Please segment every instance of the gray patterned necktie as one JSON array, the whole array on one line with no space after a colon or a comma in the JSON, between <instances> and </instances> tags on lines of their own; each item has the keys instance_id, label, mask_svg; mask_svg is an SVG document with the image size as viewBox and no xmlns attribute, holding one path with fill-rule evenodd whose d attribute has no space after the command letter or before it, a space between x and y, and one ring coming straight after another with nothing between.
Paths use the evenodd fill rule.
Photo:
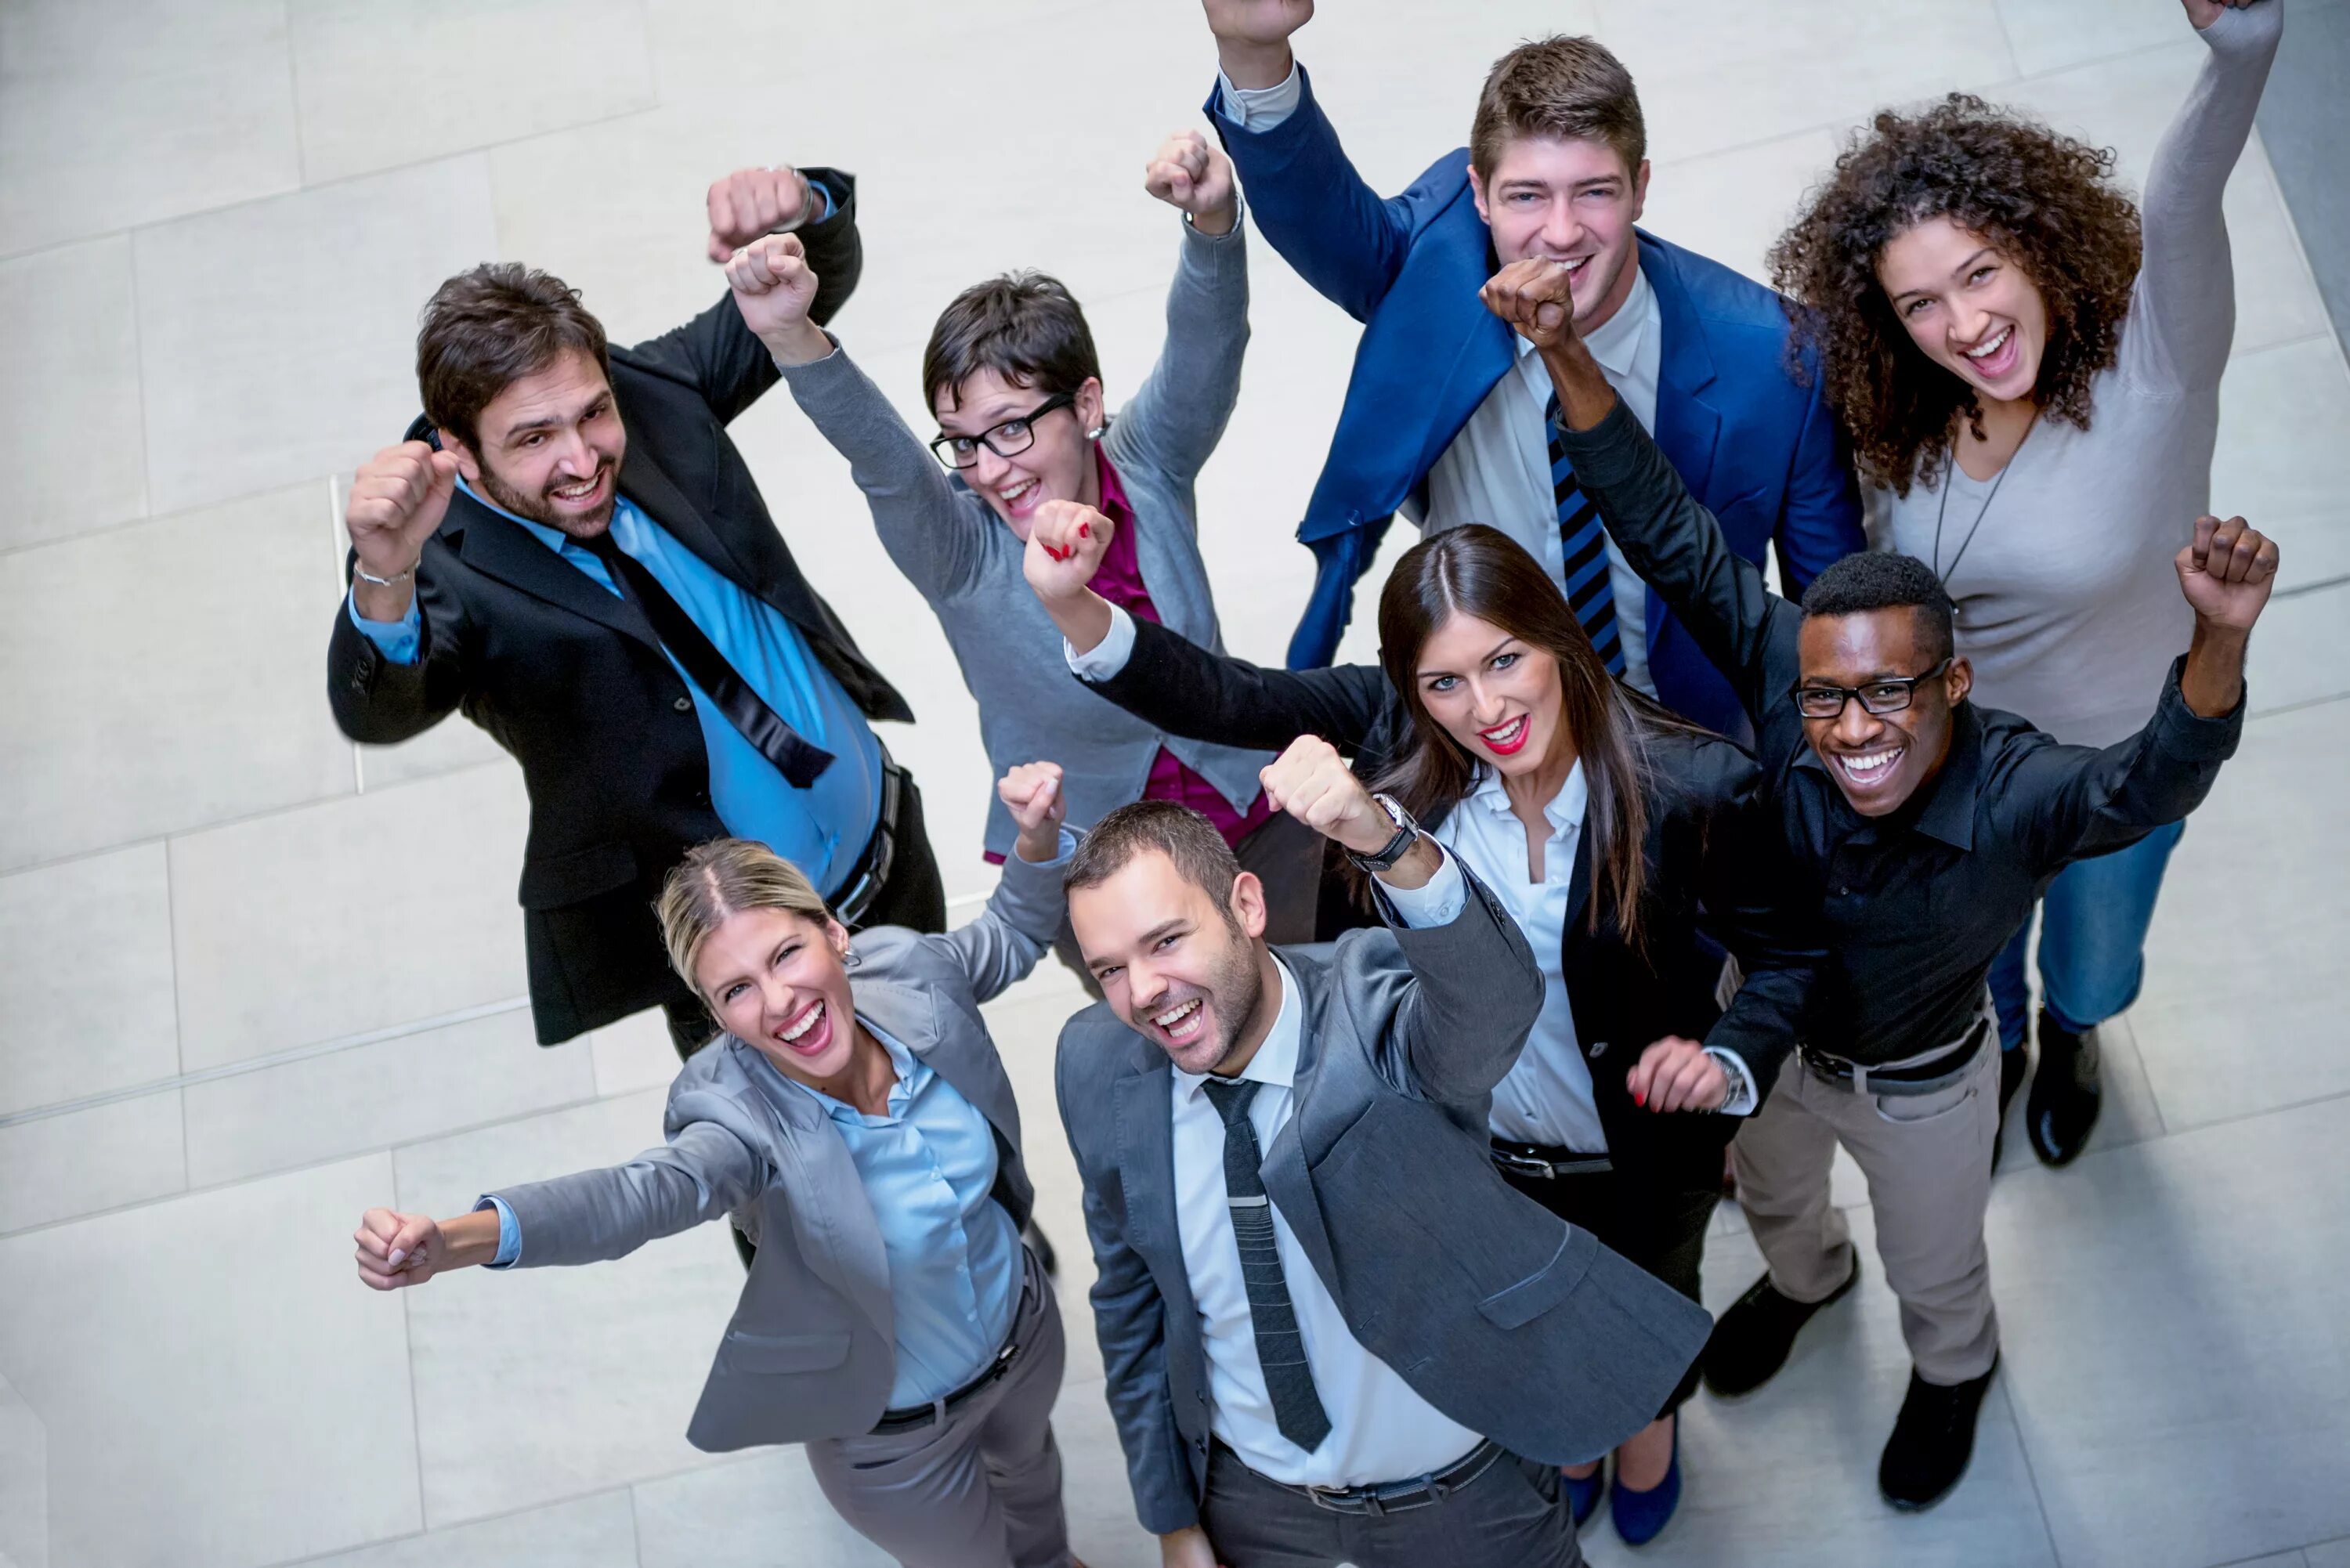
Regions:
<instances>
[{"instance_id":1,"label":"gray patterned necktie","mask_svg":"<svg viewBox=\"0 0 2350 1568\"><path fill-rule=\"evenodd\" d=\"M1331 1424L1315 1389L1277 1249L1271 1206L1260 1174L1261 1154L1248 1110L1260 1082L1210 1080L1201 1086L1225 1124L1224 1170L1230 1210L1261 1366L1280 1433L1303 1451L1312 1452L1330 1431Z\"/></svg>"}]
</instances>

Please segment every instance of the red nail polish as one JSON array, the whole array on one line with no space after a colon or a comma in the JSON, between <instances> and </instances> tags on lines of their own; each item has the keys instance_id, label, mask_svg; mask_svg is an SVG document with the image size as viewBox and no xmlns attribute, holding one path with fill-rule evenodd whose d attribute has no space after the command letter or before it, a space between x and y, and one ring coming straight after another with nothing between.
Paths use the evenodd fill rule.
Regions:
<instances>
[{"instance_id":1,"label":"red nail polish","mask_svg":"<svg viewBox=\"0 0 2350 1568\"><path fill-rule=\"evenodd\" d=\"M1089 537L1089 524L1081 523L1079 532L1079 537Z\"/></svg>"},{"instance_id":2,"label":"red nail polish","mask_svg":"<svg viewBox=\"0 0 2350 1568\"><path fill-rule=\"evenodd\" d=\"M1635 1090L1634 1096L1637 1106L1645 1106L1645 1093Z\"/></svg>"}]
</instances>

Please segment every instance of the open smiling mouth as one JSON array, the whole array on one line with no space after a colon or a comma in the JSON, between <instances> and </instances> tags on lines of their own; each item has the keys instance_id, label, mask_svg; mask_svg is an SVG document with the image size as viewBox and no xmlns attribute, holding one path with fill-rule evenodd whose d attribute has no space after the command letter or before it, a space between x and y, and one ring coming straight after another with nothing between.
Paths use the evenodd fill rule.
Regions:
<instances>
[{"instance_id":1,"label":"open smiling mouth","mask_svg":"<svg viewBox=\"0 0 2350 1568\"><path fill-rule=\"evenodd\" d=\"M1895 766L1906 753L1906 745L1856 753L1837 753L1834 755L1834 763L1847 783L1856 788L1866 790L1877 786L1892 776Z\"/></svg>"},{"instance_id":2,"label":"open smiling mouth","mask_svg":"<svg viewBox=\"0 0 2350 1568\"><path fill-rule=\"evenodd\" d=\"M827 1010L824 1002L819 998L783 1029L775 1032L773 1037L785 1048L800 1054L816 1054L830 1043L830 1030L821 1027L826 1022Z\"/></svg>"},{"instance_id":3,"label":"open smiling mouth","mask_svg":"<svg viewBox=\"0 0 2350 1568\"><path fill-rule=\"evenodd\" d=\"M1179 1044L1190 1044L1200 1036L1204 1020L1202 999L1196 998L1150 1016L1151 1022L1171 1041Z\"/></svg>"},{"instance_id":4,"label":"open smiling mouth","mask_svg":"<svg viewBox=\"0 0 2350 1568\"><path fill-rule=\"evenodd\" d=\"M1523 747L1526 742L1529 726L1528 715L1521 714L1504 723L1477 732L1480 739L1494 753L1502 755L1513 754Z\"/></svg>"}]
</instances>

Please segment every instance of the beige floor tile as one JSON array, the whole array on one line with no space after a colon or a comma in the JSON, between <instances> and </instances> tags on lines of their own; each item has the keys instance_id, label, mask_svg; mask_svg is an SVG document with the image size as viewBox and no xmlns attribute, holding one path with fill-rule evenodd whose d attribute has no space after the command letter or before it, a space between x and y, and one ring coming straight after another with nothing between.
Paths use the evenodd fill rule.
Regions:
<instances>
[{"instance_id":1,"label":"beige floor tile","mask_svg":"<svg viewBox=\"0 0 2350 1568\"><path fill-rule=\"evenodd\" d=\"M420 308L445 277L495 255L486 163L477 154L423 164L141 230L134 236L151 504L168 512L348 470L399 437L418 409L412 349ZM233 427L223 423L222 410L238 410Z\"/></svg>"},{"instance_id":2,"label":"beige floor tile","mask_svg":"<svg viewBox=\"0 0 2350 1568\"><path fill-rule=\"evenodd\" d=\"M0 12L0 254L124 229L292 189L300 182L283 6L273 0L236 0L194 7L150 0L96 6L68 0L25 0Z\"/></svg>"},{"instance_id":3,"label":"beige floor tile","mask_svg":"<svg viewBox=\"0 0 2350 1568\"><path fill-rule=\"evenodd\" d=\"M1836 135L1816 128L1778 140L1657 167L1652 174L1643 226L1662 238L1731 266L1759 282L1770 282L1765 257L1770 247L1797 215L1807 192L1830 172L1839 144Z\"/></svg>"},{"instance_id":4,"label":"beige floor tile","mask_svg":"<svg viewBox=\"0 0 2350 1568\"><path fill-rule=\"evenodd\" d=\"M2234 358L2222 382L2220 438L2213 463L2211 504L2224 514L2241 514L2276 534L2284 555L2279 579L2286 587L2314 580L2315 559L2305 567L2297 557L2327 554L2331 546L2305 553L2296 547L2315 526L2339 529L2345 515L2337 480L2340 433L2350 429L2350 373L2333 337L2322 336Z\"/></svg>"},{"instance_id":5,"label":"beige floor tile","mask_svg":"<svg viewBox=\"0 0 2350 1568\"><path fill-rule=\"evenodd\" d=\"M187 1185L182 1148L182 1107L177 1091L167 1091L0 1127L0 1232L16 1231L182 1191Z\"/></svg>"},{"instance_id":6,"label":"beige floor tile","mask_svg":"<svg viewBox=\"0 0 2350 1568\"><path fill-rule=\"evenodd\" d=\"M171 846L183 1062L191 1071L452 1012L525 993L520 913L514 902L526 816L519 778L507 769L490 767L176 838Z\"/></svg>"},{"instance_id":7,"label":"beige floor tile","mask_svg":"<svg viewBox=\"0 0 2350 1568\"><path fill-rule=\"evenodd\" d=\"M762 1449L755 1455L632 1487L640 1539L642 1568L764 1568L779 1561L786 1542L794 1568L888 1568L895 1561L850 1529L826 1501L808 1467L803 1448Z\"/></svg>"},{"instance_id":8,"label":"beige floor tile","mask_svg":"<svg viewBox=\"0 0 2350 1568\"><path fill-rule=\"evenodd\" d=\"M304 485L224 506L0 556L0 669L40 674L12 682L9 701L0 707L0 870L47 861L349 791L349 751L334 729L322 695L323 649L331 580L317 533L324 486Z\"/></svg>"},{"instance_id":9,"label":"beige floor tile","mask_svg":"<svg viewBox=\"0 0 2350 1568\"><path fill-rule=\"evenodd\" d=\"M0 1377L0 1563L14 1568L48 1568L47 1432L45 1425L5 1377Z\"/></svg>"},{"instance_id":10,"label":"beige floor tile","mask_svg":"<svg viewBox=\"0 0 2350 1568\"><path fill-rule=\"evenodd\" d=\"M2018 68L2026 75L2036 75L2191 39L2190 26L2181 12L2166 6L2137 5L2133 0L2067 0L2061 5L2025 0L1997 0L2001 22L2015 54Z\"/></svg>"},{"instance_id":11,"label":"beige floor tile","mask_svg":"<svg viewBox=\"0 0 2350 1568\"><path fill-rule=\"evenodd\" d=\"M1115 1423L1100 1379L1077 1380L1072 1371L1055 1407L1053 1424L1065 1465L1064 1496L1073 1553L1090 1568L1159 1568L1158 1540L1143 1530L1138 1519ZM1090 1334L1090 1328L1072 1320L1072 1331Z\"/></svg>"},{"instance_id":12,"label":"beige floor tile","mask_svg":"<svg viewBox=\"0 0 2350 1568\"><path fill-rule=\"evenodd\" d=\"M305 1560L304 1568L639 1568L634 1512L627 1491L612 1491L473 1523L413 1535L330 1556Z\"/></svg>"},{"instance_id":13,"label":"beige floor tile","mask_svg":"<svg viewBox=\"0 0 2350 1568\"><path fill-rule=\"evenodd\" d=\"M2086 1157L2065 1172L2028 1172L1994 1198L1990 1241L2001 1297L2009 1385L2063 1562L2084 1568L2202 1568L2350 1531L2350 1376L2334 1306L2350 1251L2350 1213L2338 1199L2339 1183L2315 1175L2338 1160L2341 1106L2322 1103Z\"/></svg>"},{"instance_id":14,"label":"beige floor tile","mask_svg":"<svg viewBox=\"0 0 2350 1568\"><path fill-rule=\"evenodd\" d=\"M666 1090L678 1075L681 1064L668 1033L665 1013L654 1007L591 1033L588 1041L596 1094L606 1098L648 1089Z\"/></svg>"},{"instance_id":15,"label":"beige floor tile","mask_svg":"<svg viewBox=\"0 0 2350 1568\"><path fill-rule=\"evenodd\" d=\"M514 1008L490 1016L190 1085L184 1092L191 1184L204 1186L407 1142L590 1100L597 1093L587 1042L549 1048L536 1045L527 1008Z\"/></svg>"},{"instance_id":16,"label":"beige floor tile","mask_svg":"<svg viewBox=\"0 0 2350 1568\"><path fill-rule=\"evenodd\" d=\"M42 542L135 518L147 509L130 240L118 236L58 248L0 264L0 336L12 348L0 379L0 461L11 475L12 504L0 517L0 550Z\"/></svg>"},{"instance_id":17,"label":"beige floor tile","mask_svg":"<svg viewBox=\"0 0 2350 1568\"><path fill-rule=\"evenodd\" d=\"M400 1303L368 1291L354 1279L349 1234L362 1210L390 1188L390 1158L378 1155L0 1241L0 1274L10 1304L0 1314L0 1366L47 1428L50 1559L61 1564L170 1564L176 1568L275 1563L419 1529L413 1432Z\"/></svg>"},{"instance_id":18,"label":"beige floor tile","mask_svg":"<svg viewBox=\"0 0 2350 1568\"><path fill-rule=\"evenodd\" d=\"M2313 1544L2304 1549L2303 1554L2306 1559L2308 1568L2350 1568L2350 1537L2345 1537L2329 1542Z\"/></svg>"},{"instance_id":19,"label":"beige floor tile","mask_svg":"<svg viewBox=\"0 0 2350 1568\"><path fill-rule=\"evenodd\" d=\"M649 107L653 99L643 11L633 0L558 4L549 0L507 0L496 5L431 4L404 11L398 27L386 27L380 11L357 0L296 0L288 7L305 181L313 184L441 156Z\"/></svg>"},{"instance_id":20,"label":"beige floor tile","mask_svg":"<svg viewBox=\"0 0 2350 1568\"><path fill-rule=\"evenodd\" d=\"M0 877L0 1115L169 1078L179 1071L170 923L170 893L162 845L151 844Z\"/></svg>"},{"instance_id":21,"label":"beige floor tile","mask_svg":"<svg viewBox=\"0 0 2350 1568\"><path fill-rule=\"evenodd\" d=\"M743 1269L720 1224L648 1245L620 1261L582 1268L463 1272L410 1293L408 1306L426 1520L435 1528L672 1473L710 1461L686 1443L683 1433L743 1284ZM653 1090L398 1150L398 1207L443 1216L468 1210L484 1191L625 1159L660 1140L661 1093ZM392 1201L390 1189L370 1203Z\"/></svg>"}]
</instances>

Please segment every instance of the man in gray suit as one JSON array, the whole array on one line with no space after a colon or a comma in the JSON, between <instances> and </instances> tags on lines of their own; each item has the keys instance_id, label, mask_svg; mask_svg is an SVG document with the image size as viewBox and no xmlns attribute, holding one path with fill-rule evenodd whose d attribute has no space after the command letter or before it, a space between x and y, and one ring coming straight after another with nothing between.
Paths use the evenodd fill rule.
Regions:
<instances>
[{"instance_id":1,"label":"man in gray suit","mask_svg":"<svg viewBox=\"0 0 2350 1568\"><path fill-rule=\"evenodd\" d=\"M1544 982L1506 909L1387 798L1371 796L1326 742L1303 736L1263 774L1275 805L1339 844L1371 877L1389 929L1352 932L1331 947L1275 949L1265 942L1263 893L1203 818L1169 803L1143 801L1109 814L1087 835L1066 873L1074 931L1106 1000L1072 1019L1060 1038L1056 1082L1099 1273L1091 1295L1112 1405L1142 1523L1159 1534L1168 1568L1569 1568L1582 1561L1556 1467L1593 1459L1646 1425L1706 1340L1707 1314L1502 1182L1488 1158L1487 1105L1539 1012Z\"/></svg>"}]
</instances>

